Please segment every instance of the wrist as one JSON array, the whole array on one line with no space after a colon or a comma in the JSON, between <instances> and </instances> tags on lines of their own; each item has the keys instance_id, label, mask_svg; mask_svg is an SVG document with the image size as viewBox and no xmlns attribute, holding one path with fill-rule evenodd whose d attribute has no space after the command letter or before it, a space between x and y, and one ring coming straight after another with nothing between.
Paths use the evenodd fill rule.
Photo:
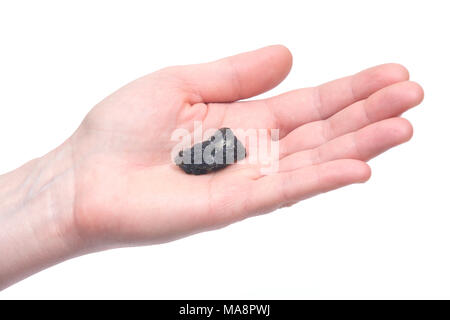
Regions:
<instances>
[{"instance_id":1,"label":"wrist","mask_svg":"<svg viewBox=\"0 0 450 320\"><path fill-rule=\"evenodd\" d=\"M0 176L0 220L3 232L0 236L0 289L44 268L69 258L80 253L83 248L82 239L78 236L73 219L73 212L75 196L74 179L74 169L70 141L66 143L42 157L31 161L20 168L4 175Z\"/></svg>"}]
</instances>

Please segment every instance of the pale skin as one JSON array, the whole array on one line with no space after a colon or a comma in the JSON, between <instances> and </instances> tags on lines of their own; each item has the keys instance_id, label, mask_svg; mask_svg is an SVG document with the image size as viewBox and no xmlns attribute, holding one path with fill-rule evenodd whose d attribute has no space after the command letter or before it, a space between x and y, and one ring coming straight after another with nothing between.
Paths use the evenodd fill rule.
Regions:
<instances>
[{"instance_id":1,"label":"pale skin","mask_svg":"<svg viewBox=\"0 0 450 320\"><path fill-rule=\"evenodd\" d=\"M423 100L423 91L419 84L409 81L409 72L399 64L385 64L315 87L294 90L268 99L238 102L272 89L287 76L292 64L292 55L284 46L271 46L205 64L171 67L155 72L128 84L102 101L91 110L75 133L60 146L43 157L31 161L16 170L0 176L0 290L44 268L81 254L115 247L162 243L195 233L220 227L256 215L273 211L321 193L348 185L367 181L371 174L367 161L388 149L407 141L412 137L412 125L400 115ZM193 130L193 121L200 121L204 129L222 127L280 129L280 160L278 173L262 174L259 164L236 164L218 172L201 176L187 175L173 164L170 154L177 141L171 141L171 133L178 128Z\"/></svg>"}]
</instances>

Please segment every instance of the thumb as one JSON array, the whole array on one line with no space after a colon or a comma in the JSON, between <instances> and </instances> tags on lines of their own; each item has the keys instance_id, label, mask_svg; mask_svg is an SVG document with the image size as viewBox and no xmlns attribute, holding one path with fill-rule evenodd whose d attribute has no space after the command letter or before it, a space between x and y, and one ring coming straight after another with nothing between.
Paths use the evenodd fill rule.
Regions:
<instances>
[{"instance_id":1,"label":"thumb","mask_svg":"<svg viewBox=\"0 0 450 320\"><path fill-rule=\"evenodd\" d=\"M216 61L202 64L179 66L170 69L175 75L189 85L189 89L200 96L203 102L229 102L248 98L259 94L271 89L277 85L286 77L290 70L292 63L292 56L290 52L286 47L279 45L275 45L266 47L256 50L221 59Z\"/></svg>"}]
</instances>

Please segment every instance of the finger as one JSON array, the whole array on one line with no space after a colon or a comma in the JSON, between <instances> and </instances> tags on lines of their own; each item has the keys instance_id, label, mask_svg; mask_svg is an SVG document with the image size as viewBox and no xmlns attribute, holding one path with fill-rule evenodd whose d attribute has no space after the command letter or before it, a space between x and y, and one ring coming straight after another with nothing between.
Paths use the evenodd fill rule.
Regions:
<instances>
[{"instance_id":1,"label":"finger","mask_svg":"<svg viewBox=\"0 0 450 320\"><path fill-rule=\"evenodd\" d=\"M266 103L271 111L280 131L280 137L285 135L302 124L327 118L346 107L355 102L366 98L375 92L389 85L406 80L410 77L407 69L400 65L396 64L384 64L360 72L352 76L346 77L323 84L317 87L296 90L265 100Z\"/></svg>"},{"instance_id":2,"label":"finger","mask_svg":"<svg viewBox=\"0 0 450 320\"><path fill-rule=\"evenodd\" d=\"M286 47L279 45L275 45L229 57L216 61L208 63L168 68L172 73L184 81L192 92L199 96L200 101L193 102L228 102L248 98L264 92L276 86L286 77L290 70L292 63L292 56L290 52Z\"/></svg>"},{"instance_id":3,"label":"finger","mask_svg":"<svg viewBox=\"0 0 450 320\"><path fill-rule=\"evenodd\" d=\"M344 159L325 163L297 170L265 176L259 179L254 181L252 186L247 190L246 210L251 214L257 214L271 211L283 206L289 205L309 197L354 183L363 182L367 181L370 176L370 167L365 163L361 161L348 159Z\"/></svg>"},{"instance_id":4,"label":"finger","mask_svg":"<svg viewBox=\"0 0 450 320\"><path fill-rule=\"evenodd\" d=\"M402 113L419 104L423 99L424 94L421 86L413 82L406 81L391 85L376 92L367 99L359 101L344 109L327 119L313 122L303 125L289 133L285 138L280 141L280 158L298 151L314 148L326 142L344 134L360 129L372 123L385 119L401 115Z\"/></svg>"},{"instance_id":5,"label":"finger","mask_svg":"<svg viewBox=\"0 0 450 320\"><path fill-rule=\"evenodd\" d=\"M407 141L412 137L413 129L411 125L406 119L400 118L392 118L372 124L357 131L341 136L322 145L317 148L303 151L292 154L286 157L280 161L279 168L281 172L295 170L307 166L315 165L339 159L354 159L366 161L391 148Z\"/></svg>"}]
</instances>

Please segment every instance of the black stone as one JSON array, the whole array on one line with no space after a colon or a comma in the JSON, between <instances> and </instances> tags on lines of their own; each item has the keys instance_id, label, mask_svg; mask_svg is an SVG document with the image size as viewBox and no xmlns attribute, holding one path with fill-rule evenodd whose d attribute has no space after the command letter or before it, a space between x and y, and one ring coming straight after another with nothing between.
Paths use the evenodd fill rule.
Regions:
<instances>
[{"instance_id":1,"label":"black stone","mask_svg":"<svg viewBox=\"0 0 450 320\"><path fill-rule=\"evenodd\" d=\"M186 173L189 174L200 175L219 170L246 157L246 149L229 128L221 128L212 135L209 139L197 144L190 148L180 151L174 160L177 165Z\"/></svg>"}]
</instances>

